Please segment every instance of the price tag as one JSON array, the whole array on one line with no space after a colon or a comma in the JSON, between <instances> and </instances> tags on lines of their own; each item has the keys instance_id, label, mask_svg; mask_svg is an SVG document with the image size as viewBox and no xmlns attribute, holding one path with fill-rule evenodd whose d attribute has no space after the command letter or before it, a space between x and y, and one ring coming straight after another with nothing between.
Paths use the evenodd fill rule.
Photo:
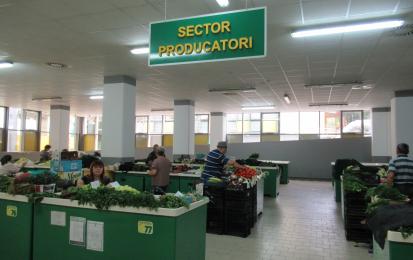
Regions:
<instances>
[{"instance_id":1,"label":"price tag","mask_svg":"<svg viewBox=\"0 0 413 260\"><path fill-rule=\"evenodd\" d=\"M14 206L8 205L6 208L6 215L9 217L17 217L17 214L18 210L16 206Z\"/></svg>"},{"instance_id":2,"label":"price tag","mask_svg":"<svg viewBox=\"0 0 413 260\"><path fill-rule=\"evenodd\" d=\"M138 233L149 235L152 235L154 230L153 229L153 222L147 221L138 221Z\"/></svg>"}]
</instances>

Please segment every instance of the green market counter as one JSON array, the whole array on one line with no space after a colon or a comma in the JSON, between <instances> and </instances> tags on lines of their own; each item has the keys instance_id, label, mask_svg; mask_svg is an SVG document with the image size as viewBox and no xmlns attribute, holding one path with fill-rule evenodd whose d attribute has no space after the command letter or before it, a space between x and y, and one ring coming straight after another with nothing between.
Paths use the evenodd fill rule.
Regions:
<instances>
[{"instance_id":1,"label":"green market counter","mask_svg":"<svg viewBox=\"0 0 413 260\"><path fill-rule=\"evenodd\" d=\"M258 166L253 168L261 169L263 172L267 172L269 174L265 177L264 182L264 195L276 198L279 194L280 176L279 168L277 167L260 167Z\"/></svg>"},{"instance_id":2,"label":"green market counter","mask_svg":"<svg viewBox=\"0 0 413 260\"><path fill-rule=\"evenodd\" d=\"M124 185L128 185L132 187L141 191L151 191L152 187L152 177L146 172L142 172L132 171L126 172L116 171L115 174L115 180L119 182L119 184ZM195 173L193 171L185 173L170 173L170 182L168 188L166 192L170 193L174 193L178 191L185 193L195 190L195 187L200 181L201 174Z\"/></svg>"},{"instance_id":3,"label":"green market counter","mask_svg":"<svg viewBox=\"0 0 413 260\"><path fill-rule=\"evenodd\" d=\"M32 247L32 236L33 226L32 222L33 218L33 204L28 202L28 198L26 196L18 195L13 196L6 193L0 193L0 255L2 260L24 260L31 259Z\"/></svg>"},{"instance_id":4,"label":"green market counter","mask_svg":"<svg viewBox=\"0 0 413 260\"><path fill-rule=\"evenodd\" d=\"M42 202L35 205L34 211L33 260L62 259L75 260L90 259L176 259L182 260L205 259L206 219L207 198L191 204L189 208L167 209L150 210L145 208L113 207L108 210L98 210L92 206L81 206L75 201L51 198L44 198Z\"/></svg>"},{"instance_id":5,"label":"green market counter","mask_svg":"<svg viewBox=\"0 0 413 260\"><path fill-rule=\"evenodd\" d=\"M384 249L381 249L377 243L373 238L373 260L403 260L412 259L413 253L413 235L412 235L405 239L403 238L401 233L393 231L388 231Z\"/></svg>"},{"instance_id":6,"label":"green market counter","mask_svg":"<svg viewBox=\"0 0 413 260\"><path fill-rule=\"evenodd\" d=\"M291 161L281 161L267 160L263 160L264 162L268 162L276 164L279 168L280 174L280 184L288 184L289 182L289 174L288 169L290 162Z\"/></svg>"}]
</instances>

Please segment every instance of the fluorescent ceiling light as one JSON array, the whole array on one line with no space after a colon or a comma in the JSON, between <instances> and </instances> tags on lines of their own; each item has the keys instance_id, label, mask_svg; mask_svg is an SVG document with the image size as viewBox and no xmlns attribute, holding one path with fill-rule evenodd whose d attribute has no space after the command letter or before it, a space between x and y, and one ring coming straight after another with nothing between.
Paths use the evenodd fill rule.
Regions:
<instances>
[{"instance_id":1,"label":"fluorescent ceiling light","mask_svg":"<svg viewBox=\"0 0 413 260\"><path fill-rule=\"evenodd\" d=\"M317 106L319 107L324 106L346 106L349 104L345 102L332 102L330 103L310 103L309 105L310 107Z\"/></svg>"},{"instance_id":2,"label":"fluorescent ceiling light","mask_svg":"<svg viewBox=\"0 0 413 260\"><path fill-rule=\"evenodd\" d=\"M229 4L229 0L216 0L217 2L220 6L221 7L227 7Z\"/></svg>"},{"instance_id":3,"label":"fluorescent ceiling light","mask_svg":"<svg viewBox=\"0 0 413 260\"><path fill-rule=\"evenodd\" d=\"M346 87L350 86L355 87L359 87L364 83L360 81L354 81L352 82L335 82L319 84L307 84L303 86L306 88L324 88L341 87Z\"/></svg>"},{"instance_id":4,"label":"fluorescent ceiling light","mask_svg":"<svg viewBox=\"0 0 413 260\"><path fill-rule=\"evenodd\" d=\"M290 98L289 98L288 94L285 94L284 97L285 102L288 104L292 103L291 102Z\"/></svg>"},{"instance_id":5,"label":"fluorescent ceiling light","mask_svg":"<svg viewBox=\"0 0 413 260\"><path fill-rule=\"evenodd\" d=\"M51 97L34 97L33 96L32 101L40 101L55 100L60 100L63 98L59 96L53 96Z\"/></svg>"},{"instance_id":6,"label":"fluorescent ceiling light","mask_svg":"<svg viewBox=\"0 0 413 260\"><path fill-rule=\"evenodd\" d=\"M13 63L11 62L0 62L0 69L4 68L8 68L13 67Z\"/></svg>"},{"instance_id":7,"label":"fluorescent ceiling light","mask_svg":"<svg viewBox=\"0 0 413 260\"><path fill-rule=\"evenodd\" d=\"M141 54L148 54L149 52L149 47L137 47L139 48L135 48L129 51L131 52L131 53L136 55Z\"/></svg>"},{"instance_id":8,"label":"fluorescent ceiling light","mask_svg":"<svg viewBox=\"0 0 413 260\"><path fill-rule=\"evenodd\" d=\"M291 36L294 38L307 37L325 35L338 34L342 33L355 32L373 30L392 28L400 27L404 24L404 20L391 20L387 21L375 22L366 23L362 23L349 25L337 26L327 27L315 29L303 30L292 33Z\"/></svg>"},{"instance_id":9,"label":"fluorescent ceiling light","mask_svg":"<svg viewBox=\"0 0 413 260\"><path fill-rule=\"evenodd\" d=\"M273 106L254 106L252 107L242 107L242 110L266 110L275 109L275 107Z\"/></svg>"},{"instance_id":10,"label":"fluorescent ceiling light","mask_svg":"<svg viewBox=\"0 0 413 260\"><path fill-rule=\"evenodd\" d=\"M255 92L256 90L256 88L254 87L245 87L243 88L214 88L207 90L210 92L226 93L233 92L242 92L246 93L251 92Z\"/></svg>"},{"instance_id":11,"label":"fluorescent ceiling light","mask_svg":"<svg viewBox=\"0 0 413 260\"><path fill-rule=\"evenodd\" d=\"M152 111L150 112L161 112L174 111L174 109L172 108L155 108L150 110Z\"/></svg>"},{"instance_id":12,"label":"fluorescent ceiling light","mask_svg":"<svg viewBox=\"0 0 413 260\"><path fill-rule=\"evenodd\" d=\"M90 96L89 99L94 100L99 100L104 99L104 96L102 95L97 95L93 96Z\"/></svg>"}]
</instances>

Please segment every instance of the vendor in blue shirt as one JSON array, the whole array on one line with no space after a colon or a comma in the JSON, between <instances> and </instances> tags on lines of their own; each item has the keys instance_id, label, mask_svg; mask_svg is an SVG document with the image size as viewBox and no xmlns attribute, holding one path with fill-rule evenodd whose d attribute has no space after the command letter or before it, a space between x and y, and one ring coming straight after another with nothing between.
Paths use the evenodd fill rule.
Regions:
<instances>
[{"instance_id":1,"label":"vendor in blue shirt","mask_svg":"<svg viewBox=\"0 0 413 260\"><path fill-rule=\"evenodd\" d=\"M225 177L224 170L225 165L232 165L237 168L241 168L245 167L239 164L235 160L231 160L225 156L227 149L227 142L222 141L217 144L217 149L210 151L206 159L206 163L201 178L205 184L208 183L209 178L213 177L220 178Z\"/></svg>"}]
</instances>

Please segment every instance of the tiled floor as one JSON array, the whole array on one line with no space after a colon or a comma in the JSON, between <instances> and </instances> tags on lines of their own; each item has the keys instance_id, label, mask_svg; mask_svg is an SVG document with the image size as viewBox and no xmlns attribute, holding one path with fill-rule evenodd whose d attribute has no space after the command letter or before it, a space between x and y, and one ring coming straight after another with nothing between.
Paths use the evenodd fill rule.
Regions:
<instances>
[{"instance_id":1,"label":"tiled floor","mask_svg":"<svg viewBox=\"0 0 413 260\"><path fill-rule=\"evenodd\" d=\"M340 214L340 204L336 204L331 182L307 181L290 181L289 185L281 185L280 195L276 200L265 197L264 213L259 219L250 236L246 238L241 238L229 236L207 234L206 253L206 260L224 260L228 259L243 260L257 260L261 259L270 260L275 259L280 260L284 259L293 260L299 259L305 260L320 259L333 260L337 259L348 260L356 260L373 259L364 245L356 248L352 242L347 242L345 238L343 224Z\"/></svg>"}]
</instances>

